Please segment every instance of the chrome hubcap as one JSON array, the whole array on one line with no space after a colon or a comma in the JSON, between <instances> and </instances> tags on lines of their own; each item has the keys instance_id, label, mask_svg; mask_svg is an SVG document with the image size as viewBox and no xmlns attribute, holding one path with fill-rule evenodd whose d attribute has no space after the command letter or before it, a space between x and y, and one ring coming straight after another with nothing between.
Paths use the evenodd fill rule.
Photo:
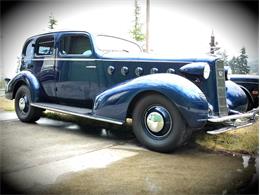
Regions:
<instances>
[{"instance_id":1,"label":"chrome hubcap","mask_svg":"<svg viewBox=\"0 0 260 195\"><path fill-rule=\"evenodd\" d=\"M24 110L26 105L26 102L24 98L25 97L19 99L19 108L22 112Z\"/></svg>"},{"instance_id":2,"label":"chrome hubcap","mask_svg":"<svg viewBox=\"0 0 260 195\"><path fill-rule=\"evenodd\" d=\"M166 108L162 107L163 106L155 105L157 106L152 106L145 111L144 120L144 124L147 131L151 136L156 137L159 139L166 136L171 132L172 126L172 121L170 113L168 112Z\"/></svg>"},{"instance_id":3,"label":"chrome hubcap","mask_svg":"<svg viewBox=\"0 0 260 195\"><path fill-rule=\"evenodd\" d=\"M146 122L149 129L151 131L155 133L157 133L161 131L163 129L164 125L164 120L162 115L158 112L151 112L147 117Z\"/></svg>"}]
</instances>

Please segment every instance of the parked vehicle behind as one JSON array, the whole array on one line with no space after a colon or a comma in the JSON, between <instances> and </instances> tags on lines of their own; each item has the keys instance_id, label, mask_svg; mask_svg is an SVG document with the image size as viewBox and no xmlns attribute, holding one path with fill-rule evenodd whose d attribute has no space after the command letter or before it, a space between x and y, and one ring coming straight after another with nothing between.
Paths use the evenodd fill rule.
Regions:
<instances>
[{"instance_id":1,"label":"parked vehicle behind","mask_svg":"<svg viewBox=\"0 0 260 195\"><path fill-rule=\"evenodd\" d=\"M230 75L230 80L234 82L240 86L244 91L246 94L248 98L248 110L250 110L259 106L259 76L257 75L251 75L237 74L233 74L235 75Z\"/></svg>"},{"instance_id":2,"label":"parked vehicle behind","mask_svg":"<svg viewBox=\"0 0 260 195\"><path fill-rule=\"evenodd\" d=\"M9 82L6 91L6 98L15 100L15 108L18 118L24 122L33 122L39 119L45 109L78 116L90 119L121 125L125 124L127 118L132 118L133 124L133 130L138 140L145 146L155 151L166 152L172 151L183 144L194 131L208 129L212 133L219 133L242 126L253 120L257 111L253 110L246 112L248 108L248 97L241 87L225 77L224 65L221 59L210 56L203 58L156 58L143 53L141 48L135 43L116 37L104 35L97 35L83 31L59 31L30 37L25 43L23 50L18 74ZM236 119L243 120L243 125L235 123Z\"/></svg>"}]
</instances>

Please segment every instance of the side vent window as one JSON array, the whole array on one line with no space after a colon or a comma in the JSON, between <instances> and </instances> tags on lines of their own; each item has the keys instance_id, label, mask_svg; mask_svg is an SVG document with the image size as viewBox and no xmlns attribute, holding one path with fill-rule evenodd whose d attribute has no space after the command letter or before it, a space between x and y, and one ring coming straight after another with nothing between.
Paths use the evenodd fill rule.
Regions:
<instances>
[{"instance_id":1,"label":"side vent window","mask_svg":"<svg viewBox=\"0 0 260 195\"><path fill-rule=\"evenodd\" d=\"M79 56L90 57L92 54L91 46L89 38L85 35L65 35L61 37L60 44L60 52L59 50L60 55L66 56L67 55L72 55Z\"/></svg>"},{"instance_id":2,"label":"side vent window","mask_svg":"<svg viewBox=\"0 0 260 195\"><path fill-rule=\"evenodd\" d=\"M54 37L52 36L45 36L47 37L42 37L37 40L36 45L36 54L39 55L53 55L54 53Z\"/></svg>"}]
</instances>

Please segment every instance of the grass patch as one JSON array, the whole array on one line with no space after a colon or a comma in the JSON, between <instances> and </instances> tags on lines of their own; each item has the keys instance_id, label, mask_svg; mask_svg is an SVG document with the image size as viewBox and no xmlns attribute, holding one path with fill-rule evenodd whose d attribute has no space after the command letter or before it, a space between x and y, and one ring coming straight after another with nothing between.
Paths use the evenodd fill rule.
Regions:
<instances>
[{"instance_id":1,"label":"grass patch","mask_svg":"<svg viewBox=\"0 0 260 195\"><path fill-rule=\"evenodd\" d=\"M202 148L211 150L216 151L234 153L247 154L254 155L258 154L259 144L259 121L256 122L256 123L251 126L232 131L227 132L217 135L200 134L195 137L195 143L202 147Z\"/></svg>"},{"instance_id":2,"label":"grass patch","mask_svg":"<svg viewBox=\"0 0 260 195\"><path fill-rule=\"evenodd\" d=\"M0 110L8 111L12 111L16 110L14 108L14 102L13 100L9 100L4 97L0 97Z\"/></svg>"}]
</instances>

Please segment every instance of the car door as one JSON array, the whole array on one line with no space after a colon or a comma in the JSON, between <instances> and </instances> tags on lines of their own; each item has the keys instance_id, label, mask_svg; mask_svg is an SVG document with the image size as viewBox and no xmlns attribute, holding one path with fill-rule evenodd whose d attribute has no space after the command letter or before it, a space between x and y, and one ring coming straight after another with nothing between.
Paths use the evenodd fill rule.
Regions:
<instances>
[{"instance_id":1,"label":"car door","mask_svg":"<svg viewBox=\"0 0 260 195\"><path fill-rule=\"evenodd\" d=\"M67 104L78 104L83 105L87 107L92 107L93 103L94 94L92 89L98 86L97 72L96 65L93 53L93 49L91 41L89 35L86 33L66 33L60 35L58 43L57 65L58 79L56 84L57 90L56 97L61 100Z\"/></svg>"},{"instance_id":2,"label":"car door","mask_svg":"<svg viewBox=\"0 0 260 195\"><path fill-rule=\"evenodd\" d=\"M42 88L45 93L44 93L47 97L52 99L56 97L56 76L55 65L55 38L54 34L47 34L49 35L45 35L38 37L33 45L34 49L34 56L32 60L28 61L28 65L31 70L37 77L40 83Z\"/></svg>"}]
</instances>

